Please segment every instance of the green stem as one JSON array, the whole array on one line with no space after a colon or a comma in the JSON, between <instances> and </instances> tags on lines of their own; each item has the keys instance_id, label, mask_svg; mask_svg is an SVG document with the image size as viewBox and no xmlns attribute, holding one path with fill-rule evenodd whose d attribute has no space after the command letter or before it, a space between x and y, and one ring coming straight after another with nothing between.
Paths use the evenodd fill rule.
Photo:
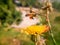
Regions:
<instances>
[{"instance_id":1,"label":"green stem","mask_svg":"<svg viewBox=\"0 0 60 45\"><path fill-rule=\"evenodd\" d=\"M51 25L49 18L49 14L47 13L47 20L48 18L47 22L50 28L50 31L49 32L53 40L54 44L55 45L57 45L56 40L55 41L54 36L52 32ZM48 8L47 11L48 12Z\"/></svg>"},{"instance_id":2,"label":"green stem","mask_svg":"<svg viewBox=\"0 0 60 45\"><path fill-rule=\"evenodd\" d=\"M35 45L37 45L37 35L35 35Z\"/></svg>"}]
</instances>

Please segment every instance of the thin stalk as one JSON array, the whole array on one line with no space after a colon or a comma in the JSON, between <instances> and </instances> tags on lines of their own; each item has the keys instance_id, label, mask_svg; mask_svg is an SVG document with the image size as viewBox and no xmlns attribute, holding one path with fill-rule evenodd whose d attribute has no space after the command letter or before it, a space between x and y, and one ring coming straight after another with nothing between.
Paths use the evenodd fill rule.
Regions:
<instances>
[{"instance_id":1,"label":"thin stalk","mask_svg":"<svg viewBox=\"0 0 60 45\"><path fill-rule=\"evenodd\" d=\"M37 45L37 33L35 36L35 45Z\"/></svg>"},{"instance_id":2,"label":"thin stalk","mask_svg":"<svg viewBox=\"0 0 60 45\"><path fill-rule=\"evenodd\" d=\"M52 32L51 24L49 18L49 10L47 8L46 19L47 17L47 22L50 28L49 33L51 36L53 40L54 45L57 45L56 40L55 41L54 36Z\"/></svg>"}]
</instances>

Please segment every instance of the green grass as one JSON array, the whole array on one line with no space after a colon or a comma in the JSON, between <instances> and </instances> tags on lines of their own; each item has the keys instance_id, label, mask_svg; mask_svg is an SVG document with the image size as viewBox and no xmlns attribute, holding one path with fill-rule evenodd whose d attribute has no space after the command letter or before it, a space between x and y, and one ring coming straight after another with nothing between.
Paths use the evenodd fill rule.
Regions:
<instances>
[{"instance_id":1,"label":"green grass","mask_svg":"<svg viewBox=\"0 0 60 45\"><path fill-rule=\"evenodd\" d=\"M60 12L54 11L56 12L51 13L50 16L50 20L52 27L52 32L53 30L54 37L56 41L57 45L60 45L60 34L59 36L60 32L60 26L59 21L60 23L60 17L59 19L60 15Z\"/></svg>"}]
</instances>

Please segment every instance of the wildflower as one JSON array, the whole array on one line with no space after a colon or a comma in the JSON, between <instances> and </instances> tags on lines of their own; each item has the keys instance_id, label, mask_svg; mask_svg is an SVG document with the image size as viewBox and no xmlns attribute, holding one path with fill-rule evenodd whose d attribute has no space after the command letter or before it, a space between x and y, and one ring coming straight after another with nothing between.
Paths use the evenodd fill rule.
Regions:
<instances>
[{"instance_id":1,"label":"wildflower","mask_svg":"<svg viewBox=\"0 0 60 45\"><path fill-rule=\"evenodd\" d=\"M25 30L27 33L35 35L36 34L41 34L48 31L49 30L49 26L45 25L33 25L35 26L30 26L25 29Z\"/></svg>"}]
</instances>

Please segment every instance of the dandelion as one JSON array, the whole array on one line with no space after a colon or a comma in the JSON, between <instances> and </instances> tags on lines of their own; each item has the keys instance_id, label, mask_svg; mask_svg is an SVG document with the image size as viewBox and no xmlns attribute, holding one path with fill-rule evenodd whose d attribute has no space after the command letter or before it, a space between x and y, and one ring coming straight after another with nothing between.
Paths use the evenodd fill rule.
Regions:
<instances>
[{"instance_id":1,"label":"dandelion","mask_svg":"<svg viewBox=\"0 0 60 45\"><path fill-rule=\"evenodd\" d=\"M49 26L45 25L33 25L35 26L30 26L25 29L25 30L27 33L35 35L36 34L41 34L48 31L49 30Z\"/></svg>"}]
</instances>

